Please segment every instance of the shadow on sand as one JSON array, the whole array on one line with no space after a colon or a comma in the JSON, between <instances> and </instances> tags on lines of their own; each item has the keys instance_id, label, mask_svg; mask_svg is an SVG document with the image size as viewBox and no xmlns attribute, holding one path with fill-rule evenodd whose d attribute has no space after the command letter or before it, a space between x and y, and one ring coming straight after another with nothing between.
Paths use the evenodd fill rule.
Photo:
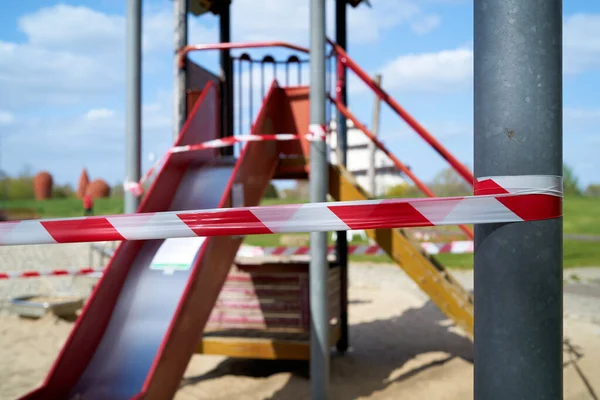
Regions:
<instances>
[{"instance_id":1,"label":"shadow on sand","mask_svg":"<svg viewBox=\"0 0 600 400\"><path fill-rule=\"evenodd\" d=\"M455 358L460 358L471 363L473 358L472 341L452 331L447 319L434 304L429 301L423 307L408 309L402 314L396 317L351 325L349 334L352 349L344 355L333 355L331 362L331 397L337 399L352 399L363 396L368 396L384 389L394 383L403 381L424 371L443 364ZM182 387L225 376L239 376L257 378L266 378L276 374L290 373L291 377L284 386L267 399L274 400L301 399L310 398L309 365L307 361L282 361L260 360L226 359L214 369L203 375L188 377L181 382ZM401 368L408 362L417 357L427 353L443 353L412 367Z\"/></svg>"}]
</instances>

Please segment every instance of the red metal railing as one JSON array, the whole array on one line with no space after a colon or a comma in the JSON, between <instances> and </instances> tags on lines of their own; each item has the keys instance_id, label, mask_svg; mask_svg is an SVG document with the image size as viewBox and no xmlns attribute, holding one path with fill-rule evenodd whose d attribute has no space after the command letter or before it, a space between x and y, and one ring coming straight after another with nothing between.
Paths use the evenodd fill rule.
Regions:
<instances>
[{"instance_id":1,"label":"red metal railing","mask_svg":"<svg viewBox=\"0 0 600 400\"><path fill-rule=\"evenodd\" d=\"M410 126L431 146L445 159L446 159L453 168L472 186L474 182L474 175L460 162L439 142L384 90L362 69L347 54L339 45L328 39L328 41L334 49L338 56L338 62L353 71L365 84L371 88L378 97L385 102ZM338 80L343 78L343 74L340 74L340 68L338 68Z\"/></svg>"},{"instance_id":2,"label":"red metal railing","mask_svg":"<svg viewBox=\"0 0 600 400\"><path fill-rule=\"evenodd\" d=\"M185 67L185 60L189 52L194 51L243 49L278 47L294 50L308 54L309 50L305 47L299 46L284 42L276 41L271 41L269 42L241 43L218 43L214 44L192 45L185 46L184 48L179 51L179 64L180 68Z\"/></svg>"}]
</instances>

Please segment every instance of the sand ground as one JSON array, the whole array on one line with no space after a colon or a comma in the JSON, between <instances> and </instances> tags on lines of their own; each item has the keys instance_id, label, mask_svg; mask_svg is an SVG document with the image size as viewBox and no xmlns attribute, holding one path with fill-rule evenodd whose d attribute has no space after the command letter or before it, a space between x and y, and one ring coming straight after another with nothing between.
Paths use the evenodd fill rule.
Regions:
<instances>
[{"instance_id":1,"label":"sand ground","mask_svg":"<svg viewBox=\"0 0 600 400\"><path fill-rule=\"evenodd\" d=\"M331 361L331 399L468 399L473 397L472 343L458 333L436 308L401 270L392 266L352 265L350 271L350 329L351 351L343 356L334 356ZM204 399L309 399L308 363L225 359L221 357L195 355L191 361L175 399L181 400ZM0 317L0 399L13 399L32 389L41 382L72 327L72 323L50 317L34 321L5 315ZM594 399L583 379L600 395L600 290L600 269L579 271L577 283L565 284L564 336L584 355L574 364L569 362L569 355L565 352L564 383L565 399ZM472 275L469 271L454 274L467 287L472 287Z\"/></svg>"}]
</instances>

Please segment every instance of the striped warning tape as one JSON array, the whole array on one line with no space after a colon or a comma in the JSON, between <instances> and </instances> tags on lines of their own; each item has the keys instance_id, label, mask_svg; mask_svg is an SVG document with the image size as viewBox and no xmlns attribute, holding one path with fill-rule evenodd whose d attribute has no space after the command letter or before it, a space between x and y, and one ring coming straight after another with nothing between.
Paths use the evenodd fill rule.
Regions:
<instances>
[{"instance_id":1,"label":"striped warning tape","mask_svg":"<svg viewBox=\"0 0 600 400\"><path fill-rule=\"evenodd\" d=\"M562 216L562 178L557 176L485 177L477 180L475 192L486 194L463 197L404 199L394 199L249 207L187 211L146 213L100 217L36 220L0 223L0 245L67 243L101 241L162 239L179 237L247 235L298 232L319 232L387 228L399 228L467 224L501 223L531 221L555 218Z\"/></svg>"},{"instance_id":2,"label":"striped warning tape","mask_svg":"<svg viewBox=\"0 0 600 400\"><path fill-rule=\"evenodd\" d=\"M65 269L58 269L42 271L22 271L0 272L0 280L20 278L33 278L42 277L59 276L88 275L94 273L103 272L105 268L69 268Z\"/></svg>"},{"instance_id":3,"label":"striped warning tape","mask_svg":"<svg viewBox=\"0 0 600 400\"><path fill-rule=\"evenodd\" d=\"M232 146L238 143L247 142L270 141L290 141L299 140L302 135L294 134L283 134L269 134L259 135L255 134L249 135L241 135L222 138L212 140L197 144L179 146L175 146L171 148L146 172L139 182L126 181L123 185L125 191L129 191L139 198L143 193L143 185L149 180L152 175L165 160L170 153L175 153L197 151L227 147ZM322 134L326 134L319 130L312 132L309 128L309 133L304 136L309 140L320 140Z\"/></svg>"},{"instance_id":4,"label":"striped warning tape","mask_svg":"<svg viewBox=\"0 0 600 400\"><path fill-rule=\"evenodd\" d=\"M0 280L57 276L88 275L94 273L102 273L105 268L67 268L65 269L60 269L37 271L16 271L0 272ZM310 251L310 246L300 246L296 247L280 246L264 247L256 246L242 245L237 255L241 257L287 256L298 256L309 255ZM422 249L430 254L450 253L454 254L473 253L473 241L454 241L446 243L432 243L430 242L420 243ZM385 255L385 251L377 245L348 245L348 254L353 255L365 255L370 256ZM333 256L336 253L335 246L328 246L328 253Z\"/></svg>"},{"instance_id":5,"label":"striped warning tape","mask_svg":"<svg viewBox=\"0 0 600 400\"><path fill-rule=\"evenodd\" d=\"M431 242L419 243L423 250L430 254L437 254L448 253L457 254L472 253L474 249L474 243L469 239L464 241L455 241L444 243L435 243ZM292 247L284 246L278 246L274 247L257 247L252 255L255 256L297 256L310 254L310 246L304 246ZM348 255L386 255L385 251L377 245L348 245ZM335 254L335 246L329 246L328 251L329 254ZM250 254L250 249L244 252Z\"/></svg>"}]
</instances>

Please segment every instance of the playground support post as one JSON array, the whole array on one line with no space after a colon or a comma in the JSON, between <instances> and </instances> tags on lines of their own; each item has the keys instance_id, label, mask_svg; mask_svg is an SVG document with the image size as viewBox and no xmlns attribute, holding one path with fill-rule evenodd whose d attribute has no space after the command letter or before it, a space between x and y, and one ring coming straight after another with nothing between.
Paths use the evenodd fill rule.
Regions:
<instances>
[{"instance_id":1,"label":"playground support post","mask_svg":"<svg viewBox=\"0 0 600 400\"><path fill-rule=\"evenodd\" d=\"M221 98L221 131L223 137L234 136L233 93L233 75L232 62L229 49L222 49L219 54L220 58L220 75L222 87ZM229 1L226 1L220 10L219 24L220 36L220 43L228 43L232 40L230 36L231 30L231 7ZM229 156L234 155L234 147L221 148L221 154Z\"/></svg>"},{"instance_id":2,"label":"playground support post","mask_svg":"<svg viewBox=\"0 0 600 400\"><path fill-rule=\"evenodd\" d=\"M141 175L141 44L142 22L142 0L127 0L126 59L126 75L127 81L126 102L126 181L131 182L139 182ZM125 200L124 211L129 214L137 211L139 200L131 191L125 191Z\"/></svg>"},{"instance_id":3,"label":"playground support post","mask_svg":"<svg viewBox=\"0 0 600 400\"><path fill-rule=\"evenodd\" d=\"M371 192L372 196L376 196L377 189L376 186L376 144L370 141L368 145L369 149L369 163L368 168L369 188ZM381 100L379 96L375 95L374 98L373 119L372 124L372 131L375 136L377 136L379 132L380 115L381 105ZM379 86L381 86L382 74L376 74L374 78L374 82Z\"/></svg>"},{"instance_id":4,"label":"playground support post","mask_svg":"<svg viewBox=\"0 0 600 400\"><path fill-rule=\"evenodd\" d=\"M187 117L187 101L186 97L187 81L187 76L186 65L180 65L179 61L179 52L188 45L188 25L187 20L188 0L174 0L174 93L174 115L173 136L175 141L183 127Z\"/></svg>"},{"instance_id":5,"label":"playground support post","mask_svg":"<svg viewBox=\"0 0 600 400\"><path fill-rule=\"evenodd\" d=\"M328 273L327 250L327 232L310 232L310 252L309 281L311 326L310 345L311 398L315 400L324 400L328 398L329 375L329 330L327 280ZM310 125L324 127L326 123L326 37L325 0L311 0L310 8ZM310 178L309 185L311 202L325 202L328 185L328 163L327 146L324 137L318 135L319 139L311 141L310 160Z\"/></svg>"},{"instance_id":6,"label":"playground support post","mask_svg":"<svg viewBox=\"0 0 600 400\"><path fill-rule=\"evenodd\" d=\"M563 307L562 286L562 218L549 220L512 224L488 224L475 227L474 326L474 399L563 399L562 338ZM489 176L534 174L562 176L562 0L490 0L474 3L474 164L476 177Z\"/></svg>"},{"instance_id":7,"label":"playground support post","mask_svg":"<svg viewBox=\"0 0 600 400\"><path fill-rule=\"evenodd\" d=\"M345 353L349 347L348 324L348 245L346 231L337 232L336 247L337 260L340 270L340 337L336 345L338 352ZM346 0L336 0L336 11L335 15L336 25L336 41L342 49L347 50L347 4ZM337 113L337 127L336 131L337 135L337 157L339 165L346 166L347 148L347 121L345 115L338 110ZM340 85L335 89L340 91L336 95L343 105L347 105L347 88L345 79L339 80ZM344 68L342 72L344 78L345 78L346 69Z\"/></svg>"}]
</instances>

